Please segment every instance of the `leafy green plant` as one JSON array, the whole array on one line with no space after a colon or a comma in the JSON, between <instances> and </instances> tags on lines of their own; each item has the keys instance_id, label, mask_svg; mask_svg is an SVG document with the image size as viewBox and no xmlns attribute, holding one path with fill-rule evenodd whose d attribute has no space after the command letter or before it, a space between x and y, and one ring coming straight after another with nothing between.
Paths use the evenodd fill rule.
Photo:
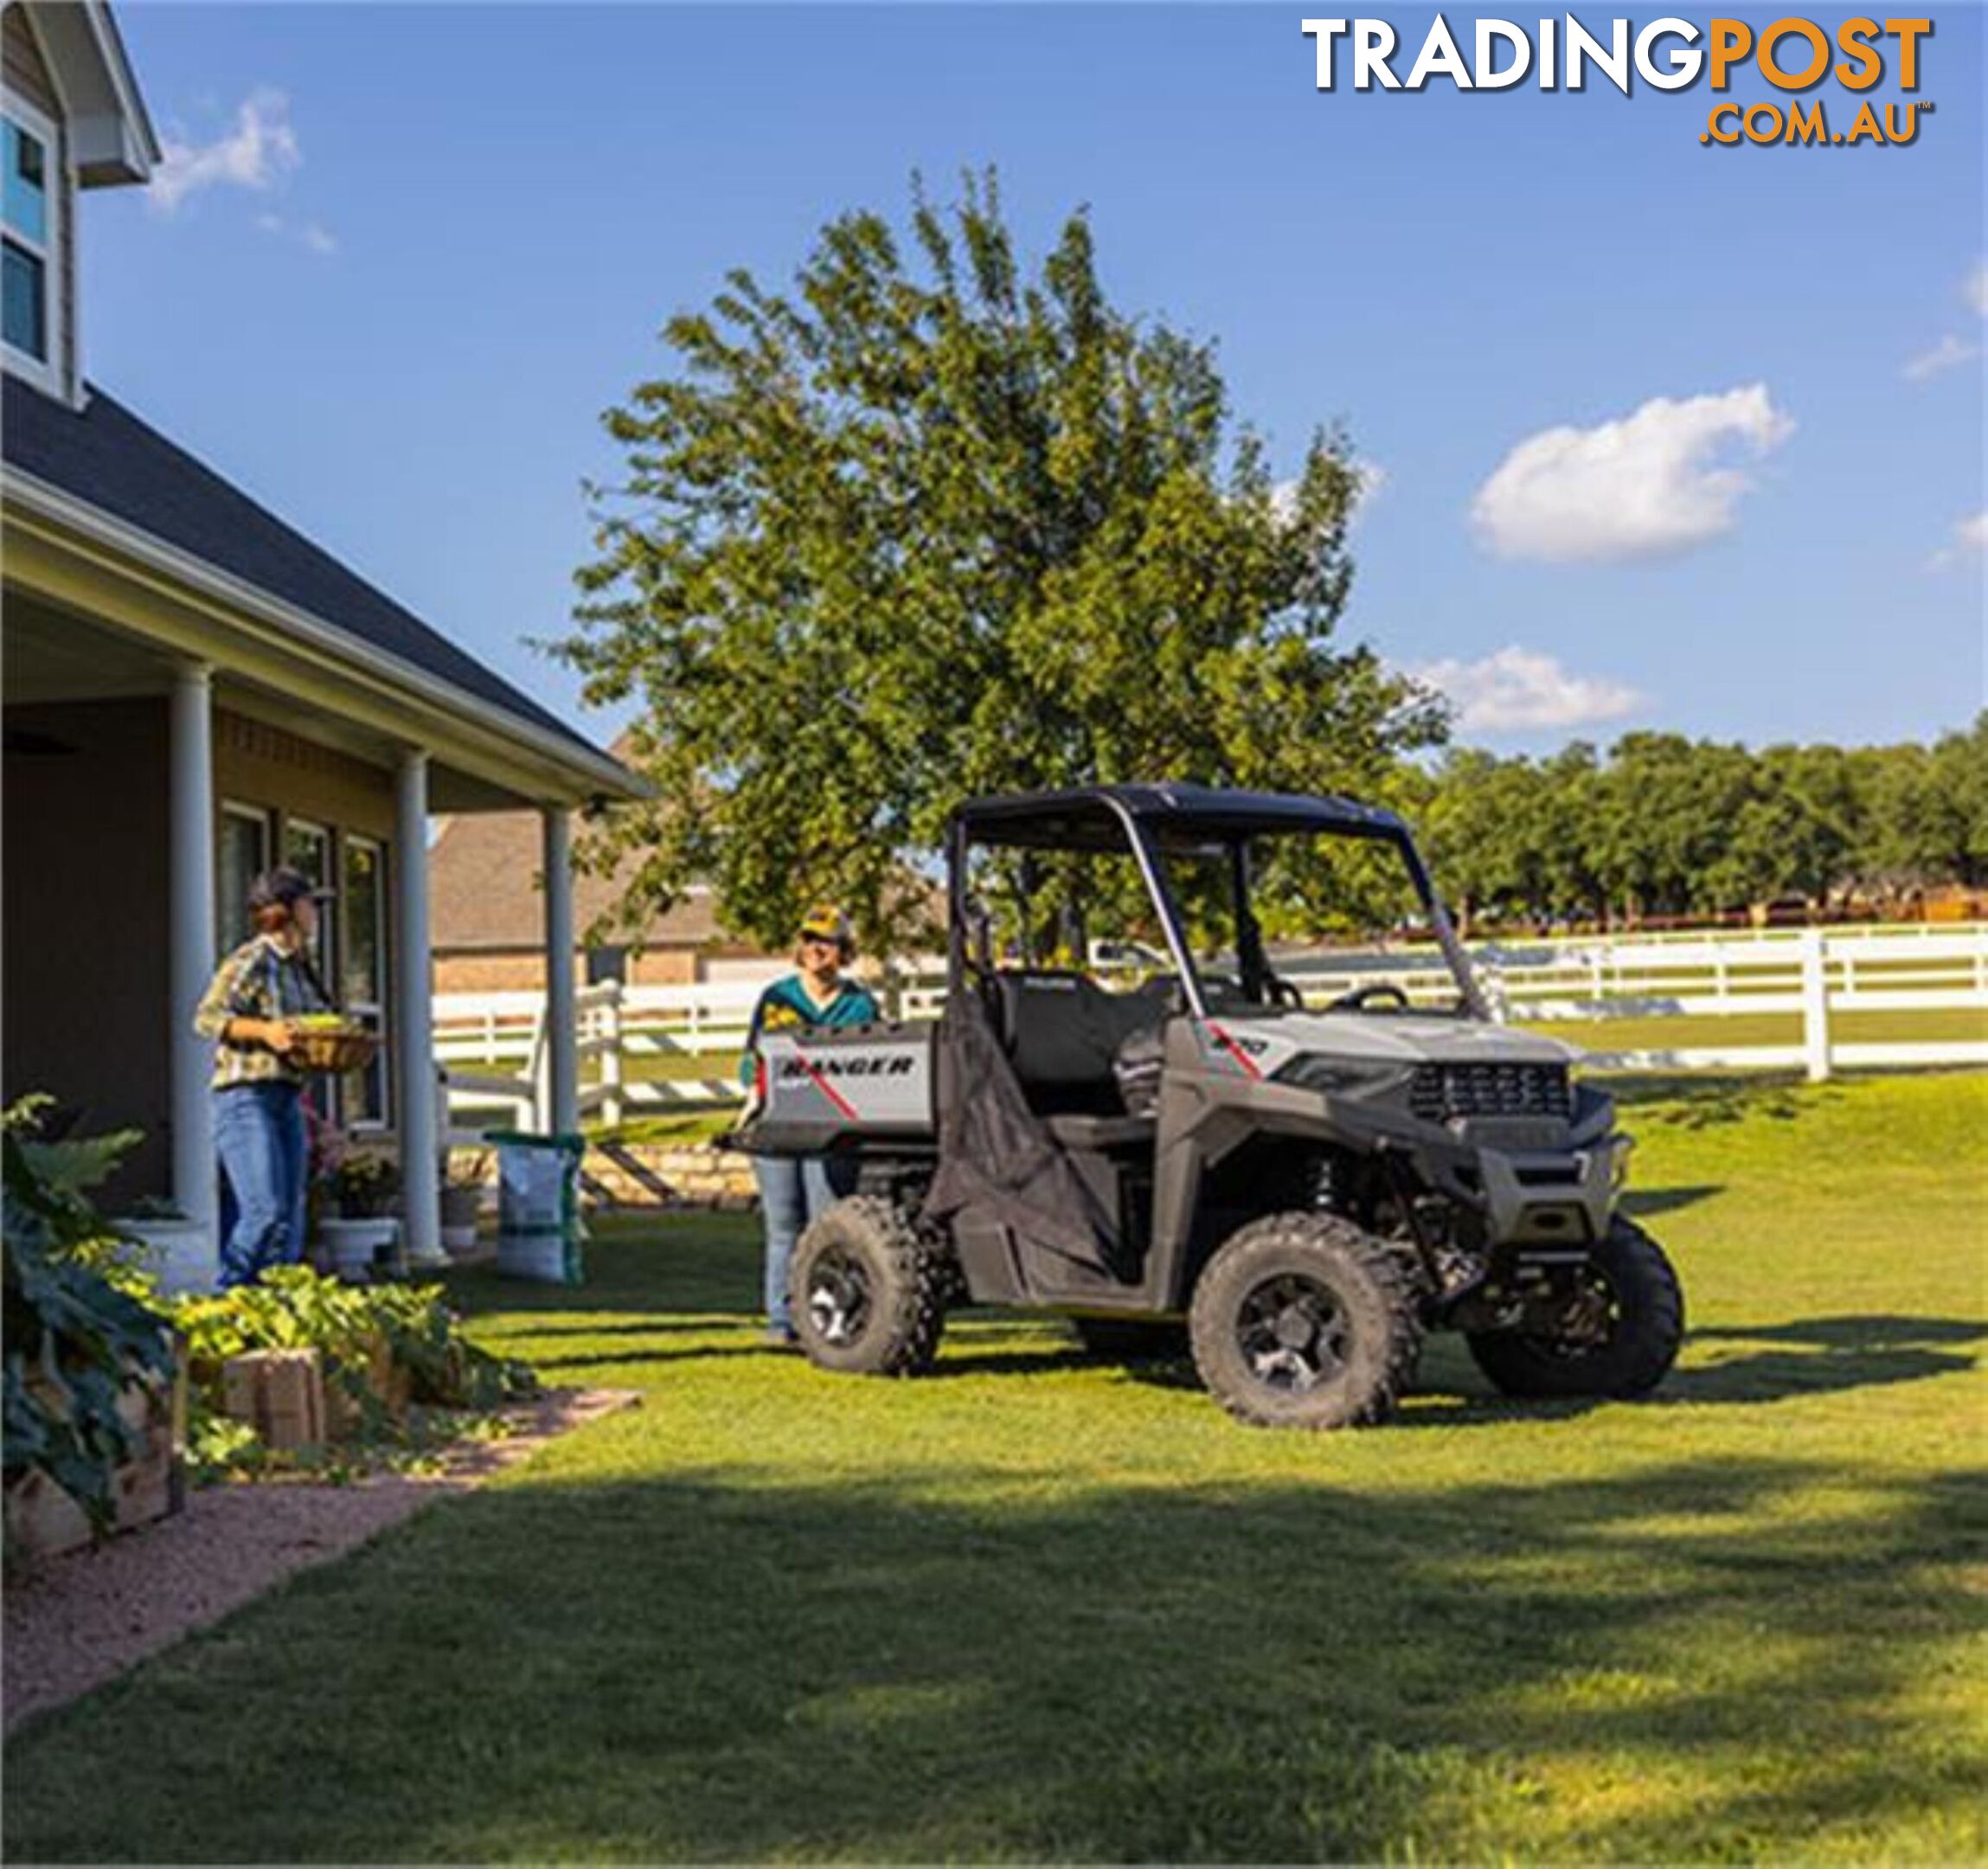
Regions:
<instances>
[{"instance_id":1,"label":"leafy green plant","mask_svg":"<svg viewBox=\"0 0 1988 1869\"><path fill-rule=\"evenodd\" d=\"M57 1099L46 1092L35 1092L21 1097L0 1113L0 1126L16 1137L26 1165L45 1185L67 1195L80 1196L100 1185L112 1173L126 1154L143 1140L143 1132L136 1129L119 1130L96 1136L47 1140L40 1133Z\"/></svg>"},{"instance_id":2,"label":"leafy green plant","mask_svg":"<svg viewBox=\"0 0 1988 1869\"><path fill-rule=\"evenodd\" d=\"M443 1184L446 1188L480 1190L487 1181L491 1159L491 1152L484 1150L455 1153L445 1156L443 1166Z\"/></svg>"},{"instance_id":3,"label":"leafy green plant","mask_svg":"<svg viewBox=\"0 0 1988 1869\"><path fill-rule=\"evenodd\" d=\"M216 1295L182 1299L172 1308L173 1320L187 1341L195 1412L219 1412L222 1367L229 1358L252 1351L317 1349L327 1377L357 1409L363 1439L389 1439L402 1432L377 1384L381 1367L405 1373L411 1401L443 1408L489 1408L535 1391L535 1378L523 1364L494 1356L466 1340L439 1286L351 1287L298 1265L266 1272L260 1281Z\"/></svg>"},{"instance_id":4,"label":"leafy green plant","mask_svg":"<svg viewBox=\"0 0 1988 1869\"><path fill-rule=\"evenodd\" d=\"M330 1172L329 1191L342 1218L378 1217L388 1214L400 1191L399 1167L386 1156L365 1152L356 1152L343 1155Z\"/></svg>"},{"instance_id":5,"label":"leafy green plant","mask_svg":"<svg viewBox=\"0 0 1988 1869\"><path fill-rule=\"evenodd\" d=\"M0 1189L3 1189L4 1473L8 1483L39 1470L75 1500L99 1532L115 1518L115 1470L137 1452L136 1438L119 1412L120 1399L132 1383L170 1381L174 1361L166 1321L157 1313L79 1257L106 1239L105 1224L61 1164L79 1157L50 1157L23 1132L29 1127L10 1111L0 1132Z\"/></svg>"}]
</instances>

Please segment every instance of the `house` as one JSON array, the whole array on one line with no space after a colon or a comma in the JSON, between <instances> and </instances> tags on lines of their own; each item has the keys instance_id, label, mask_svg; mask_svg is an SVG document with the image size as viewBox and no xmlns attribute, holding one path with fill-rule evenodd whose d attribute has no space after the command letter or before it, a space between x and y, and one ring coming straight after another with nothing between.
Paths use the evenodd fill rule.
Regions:
<instances>
[{"instance_id":1,"label":"house","mask_svg":"<svg viewBox=\"0 0 1988 1869\"><path fill-rule=\"evenodd\" d=\"M481 812L448 819L431 848L432 914L436 991L442 993L542 990L545 981L539 836L529 815ZM615 911L636 862L632 857L612 876L580 875L574 880L574 923L582 944L572 959L576 979L587 985L613 978L632 985L676 985L766 975L785 963L723 928L710 890L695 885L668 909L646 917L636 939L612 932L606 940L588 942L587 931Z\"/></svg>"},{"instance_id":2,"label":"house","mask_svg":"<svg viewBox=\"0 0 1988 1869\"><path fill-rule=\"evenodd\" d=\"M322 1089L330 1114L363 1138L397 1150L407 1167L406 1229L413 1258L439 1259L428 879L430 814L523 813L536 827L544 950L573 951L570 813L586 802L640 796L641 783L616 761L86 378L77 286L81 196L90 189L144 184L159 151L112 16L98 0L11 0L4 8L4 371L0 517L4 748L3 1077L5 1095L49 1090L90 1130L138 1126L148 1137L114 1195L160 1192L211 1228L218 1208L206 1044L191 1030L194 1009L220 954L242 935L247 878L279 858L308 870L334 892L317 959L343 1003L383 1037L375 1064ZM572 1127L577 1093L569 973L555 969L551 1023L554 1118Z\"/></svg>"}]
</instances>

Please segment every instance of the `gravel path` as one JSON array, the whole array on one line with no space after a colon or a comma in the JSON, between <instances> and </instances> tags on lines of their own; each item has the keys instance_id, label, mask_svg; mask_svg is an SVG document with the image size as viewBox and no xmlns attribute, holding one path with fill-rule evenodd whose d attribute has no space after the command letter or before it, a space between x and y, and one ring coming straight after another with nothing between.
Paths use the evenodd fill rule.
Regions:
<instances>
[{"instance_id":1,"label":"gravel path","mask_svg":"<svg viewBox=\"0 0 1988 1869\"><path fill-rule=\"evenodd\" d=\"M510 1411L515 1430L501 1440L466 1443L446 1454L441 1472L417 1476L382 1474L340 1487L285 1482L223 1485L198 1490L176 1517L46 1562L7 1582L3 1624L4 1729L10 1733L23 1720L91 1690L190 1631L217 1621L296 1570L335 1558L433 1501L525 1459L550 1439L638 1401L631 1391L568 1391Z\"/></svg>"}]
</instances>

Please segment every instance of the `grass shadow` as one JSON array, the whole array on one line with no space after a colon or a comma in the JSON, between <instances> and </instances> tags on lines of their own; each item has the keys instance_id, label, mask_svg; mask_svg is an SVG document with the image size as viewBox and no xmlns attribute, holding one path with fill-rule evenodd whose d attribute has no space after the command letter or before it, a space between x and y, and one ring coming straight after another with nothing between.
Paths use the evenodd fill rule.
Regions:
<instances>
[{"instance_id":1,"label":"grass shadow","mask_svg":"<svg viewBox=\"0 0 1988 1869\"><path fill-rule=\"evenodd\" d=\"M1692 1131L1760 1121L1791 1122L1841 1095L1839 1089L1810 1084L1794 1074L1756 1073L1746 1076L1658 1072L1647 1074L1608 1073L1606 1084L1619 1108L1645 1121L1656 1121Z\"/></svg>"},{"instance_id":2,"label":"grass shadow","mask_svg":"<svg viewBox=\"0 0 1988 1869\"><path fill-rule=\"evenodd\" d=\"M1646 1190L1632 1190L1623 1197L1622 1209L1634 1217L1655 1217L1677 1211L1715 1198L1725 1191L1722 1184L1697 1184Z\"/></svg>"},{"instance_id":3,"label":"grass shadow","mask_svg":"<svg viewBox=\"0 0 1988 1869\"><path fill-rule=\"evenodd\" d=\"M1955 1626L1927 1609L1948 1599L1967 1548L1958 1487L1863 1475L1868 1512L1791 1519L1780 1506L1813 1478L1800 1464L1759 1458L1683 1461L1626 1475L1349 1490L1321 1474L1169 1491L1100 1485L1018 1492L1013 1474L943 1468L730 1486L687 1475L501 1487L446 1502L339 1566L315 1573L80 1705L27 1726L9 1749L8 1855L31 1860L1036 1859L1073 1861L1626 1859L1805 1853L1840 1823L1852 1847L1874 1821L1927 1825L1956 1854L1985 1775L1914 1695ZM1767 1665L1734 1666L1737 1633Z\"/></svg>"},{"instance_id":4,"label":"grass shadow","mask_svg":"<svg viewBox=\"0 0 1988 1869\"><path fill-rule=\"evenodd\" d=\"M1691 1339L1698 1344L1777 1346L1727 1357L1673 1373L1666 1390L1672 1397L1690 1402L1748 1403L1776 1402L1810 1394L1891 1385L1966 1371L1980 1360L1964 1347L1988 1339L1988 1326L1959 1319L1881 1314L1848 1314L1802 1319L1779 1324L1717 1327L1693 1331Z\"/></svg>"}]
</instances>

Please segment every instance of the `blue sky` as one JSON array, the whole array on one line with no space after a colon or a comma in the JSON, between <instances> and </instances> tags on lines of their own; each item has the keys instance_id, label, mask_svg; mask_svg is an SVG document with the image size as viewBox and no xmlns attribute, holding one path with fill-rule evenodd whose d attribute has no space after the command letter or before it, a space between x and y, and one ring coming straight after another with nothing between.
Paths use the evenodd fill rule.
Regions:
<instances>
[{"instance_id":1,"label":"blue sky","mask_svg":"<svg viewBox=\"0 0 1988 1869\"><path fill-rule=\"evenodd\" d=\"M1513 750L1654 725L1725 738L1889 741L1963 724L1983 702L1983 16L1938 7L1917 95L1937 105L1915 145L1893 149L1705 148L1706 87L1680 92L1318 93L1301 8L128 5L120 15L155 120L177 151L166 189L93 196L84 229L84 342L92 376L494 665L605 738L616 723L578 714L575 683L521 640L562 630L588 534L579 484L614 466L596 416L666 360L655 332L670 312L703 303L734 264L783 279L823 220L853 204L901 209L914 168L942 195L963 165L998 164L1010 218L1032 254L1074 205L1089 205L1108 286L1121 302L1218 341L1236 408L1291 465L1315 422L1343 418L1384 478L1356 536L1359 576L1346 628L1401 665L1435 670L1471 707L1462 738ZM1408 66L1431 13L1395 8ZM1819 93L1845 129L1851 103L1832 85ZM1748 76L1734 101L1780 96Z\"/></svg>"}]
</instances>

